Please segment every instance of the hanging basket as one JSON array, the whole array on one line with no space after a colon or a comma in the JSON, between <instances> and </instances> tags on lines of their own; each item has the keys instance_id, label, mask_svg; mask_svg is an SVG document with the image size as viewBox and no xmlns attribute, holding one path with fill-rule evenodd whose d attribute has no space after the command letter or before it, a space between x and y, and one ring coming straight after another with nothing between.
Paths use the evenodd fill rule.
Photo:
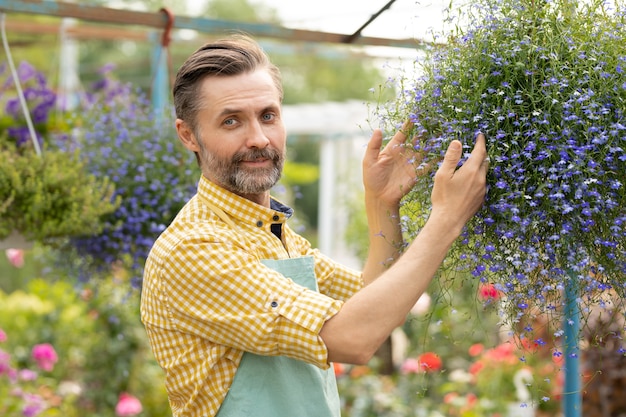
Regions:
<instances>
[{"instance_id":1,"label":"hanging basket","mask_svg":"<svg viewBox=\"0 0 626 417\"><path fill-rule=\"evenodd\" d=\"M14 230L10 235L3 239L0 239L0 250L15 249L31 249L33 246L33 242L27 239L20 233Z\"/></svg>"}]
</instances>

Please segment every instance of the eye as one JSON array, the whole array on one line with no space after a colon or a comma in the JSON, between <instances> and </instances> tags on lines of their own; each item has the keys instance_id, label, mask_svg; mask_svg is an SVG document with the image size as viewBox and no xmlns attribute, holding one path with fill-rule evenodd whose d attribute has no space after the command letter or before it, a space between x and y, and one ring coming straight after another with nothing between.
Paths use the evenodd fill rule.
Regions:
<instances>
[{"instance_id":1,"label":"eye","mask_svg":"<svg viewBox=\"0 0 626 417\"><path fill-rule=\"evenodd\" d=\"M270 122L274 120L276 117L277 116L273 113L264 113L262 116L262 120L266 122Z\"/></svg>"},{"instance_id":2,"label":"eye","mask_svg":"<svg viewBox=\"0 0 626 417\"><path fill-rule=\"evenodd\" d=\"M223 121L223 124L227 126L234 126L236 122L237 121L233 118L228 118Z\"/></svg>"}]
</instances>

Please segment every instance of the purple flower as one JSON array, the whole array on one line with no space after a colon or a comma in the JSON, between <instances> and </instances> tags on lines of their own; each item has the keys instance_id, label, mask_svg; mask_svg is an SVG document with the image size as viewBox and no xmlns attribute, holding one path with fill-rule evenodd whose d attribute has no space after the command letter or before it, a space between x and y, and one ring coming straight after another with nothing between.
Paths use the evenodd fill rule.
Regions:
<instances>
[{"instance_id":1,"label":"purple flower","mask_svg":"<svg viewBox=\"0 0 626 417\"><path fill-rule=\"evenodd\" d=\"M82 156L87 159L90 172L97 177L108 177L115 183L115 197L121 198L121 206L113 213L104 217L104 230L100 234L75 238L72 242L85 268L91 268L91 273L125 259L125 266L133 271L135 285L139 285L142 274L143 264L154 241L189 198L195 194L199 174L193 155L177 144L173 120L173 111L169 111L158 117L143 92L105 76L104 80L90 96L79 116L90 121L80 136L73 137L69 143L82 149Z\"/></svg>"},{"instance_id":2,"label":"purple flower","mask_svg":"<svg viewBox=\"0 0 626 417\"><path fill-rule=\"evenodd\" d=\"M623 11L611 12L591 4L581 5L570 21L564 22L560 14L562 5L558 2L541 11L543 22L540 30L529 30L536 22L536 11L530 3L522 8L517 0L486 0L471 3L472 22L425 59L418 79L414 80L413 103L405 103L400 107L413 116L414 127L428 146L421 146L419 151L427 153L426 160L439 160L448 143L457 137L470 142L476 131L485 132L491 162L488 174L488 191L483 208L468 224L453 249L452 262L458 262L457 269L484 282L493 282L507 294L510 317L514 320L537 309L560 313L560 293L574 275L583 304L593 304L603 291L614 291L626 297L626 242L624 175L626 171L624 90L626 83L623 49L626 39L623 23L626 16ZM424 211L430 204L428 193L415 193L410 195ZM420 191L432 187L433 176L418 179ZM391 120L390 127L407 118L402 111L396 120ZM546 36L551 30L558 31L559 36ZM414 217L424 216L420 210ZM471 142L464 150L471 151Z\"/></svg>"},{"instance_id":3,"label":"purple flower","mask_svg":"<svg viewBox=\"0 0 626 417\"><path fill-rule=\"evenodd\" d=\"M46 406L45 400L39 395L33 394L24 393L23 396L24 404L22 410L22 416L27 417L35 417L45 410Z\"/></svg>"}]
</instances>

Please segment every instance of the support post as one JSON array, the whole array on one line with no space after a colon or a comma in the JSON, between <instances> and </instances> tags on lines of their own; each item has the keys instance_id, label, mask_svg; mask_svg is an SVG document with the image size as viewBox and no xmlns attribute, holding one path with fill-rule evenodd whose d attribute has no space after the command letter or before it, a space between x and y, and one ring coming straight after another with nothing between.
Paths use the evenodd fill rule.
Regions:
<instances>
[{"instance_id":1,"label":"support post","mask_svg":"<svg viewBox=\"0 0 626 417\"><path fill-rule=\"evenodd\" d=\"M153 33L152 44L152 66L151 71L152 75L151 90L151 101L155 114L160 115L166 108L169 101L169 74L167 50L160 42L160 33Z\"/></svg>"},{"instance_id":2,"label":"support post","mask_svg":"<svg viewBox=\"0 0 626 417\"><path fill-rule=\"evenodd\" d=\"M335 203L335 180L336 182L335 164L334 139L326 134L321 140L320 145L320 163L319 200L318 205L319 209L318 214L318 246L321 252L331 256L334 249L334 240L338 238L334 232L334 220L335 216L333 209Z\"/></svg>"},{"instance_id":3,"label":"support post","mask_svg":"<svg viewBox=\"0 0 626 417\"><path fill-rule=\"evenodd\" d=\"M564 417L580 417L582 412L582 397L581 388L579 343L580 323L580 315L578 305L578 293L574 273L569 271L569 277L565 289L565 308L563 320L564 340L565 370L564 370L565 378L562 399L562 409Z\"/></svg>"}]
</instances>

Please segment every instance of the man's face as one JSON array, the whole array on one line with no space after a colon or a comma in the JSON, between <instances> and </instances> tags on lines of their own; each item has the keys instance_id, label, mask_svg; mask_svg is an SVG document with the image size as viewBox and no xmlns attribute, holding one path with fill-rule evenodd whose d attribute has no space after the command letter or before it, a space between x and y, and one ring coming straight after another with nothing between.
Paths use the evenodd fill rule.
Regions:
<instances>
[{"instance_id":1,"label":"man's face","mask_svg":"<svg viewBox=\"0 0 626 417\"><path fill-rule=\"evenodd\" d=\"M203 106L197 115L195 129L189 132L193 137L192 141L186 142L181 135L181 129L185 129L184 124L177 120L177 129L186 147L199 153L201 160L203 174L213 182L237 194L256 201L269 190L280 178L285 156L286 133L281 116L281 106L279 93L270 74L265 70L258 70L254 72L233 76L209 77L203 80L200 87ZM194 148L193 142L197 143L197 149Z\"/></svg>"}]
</instances>

